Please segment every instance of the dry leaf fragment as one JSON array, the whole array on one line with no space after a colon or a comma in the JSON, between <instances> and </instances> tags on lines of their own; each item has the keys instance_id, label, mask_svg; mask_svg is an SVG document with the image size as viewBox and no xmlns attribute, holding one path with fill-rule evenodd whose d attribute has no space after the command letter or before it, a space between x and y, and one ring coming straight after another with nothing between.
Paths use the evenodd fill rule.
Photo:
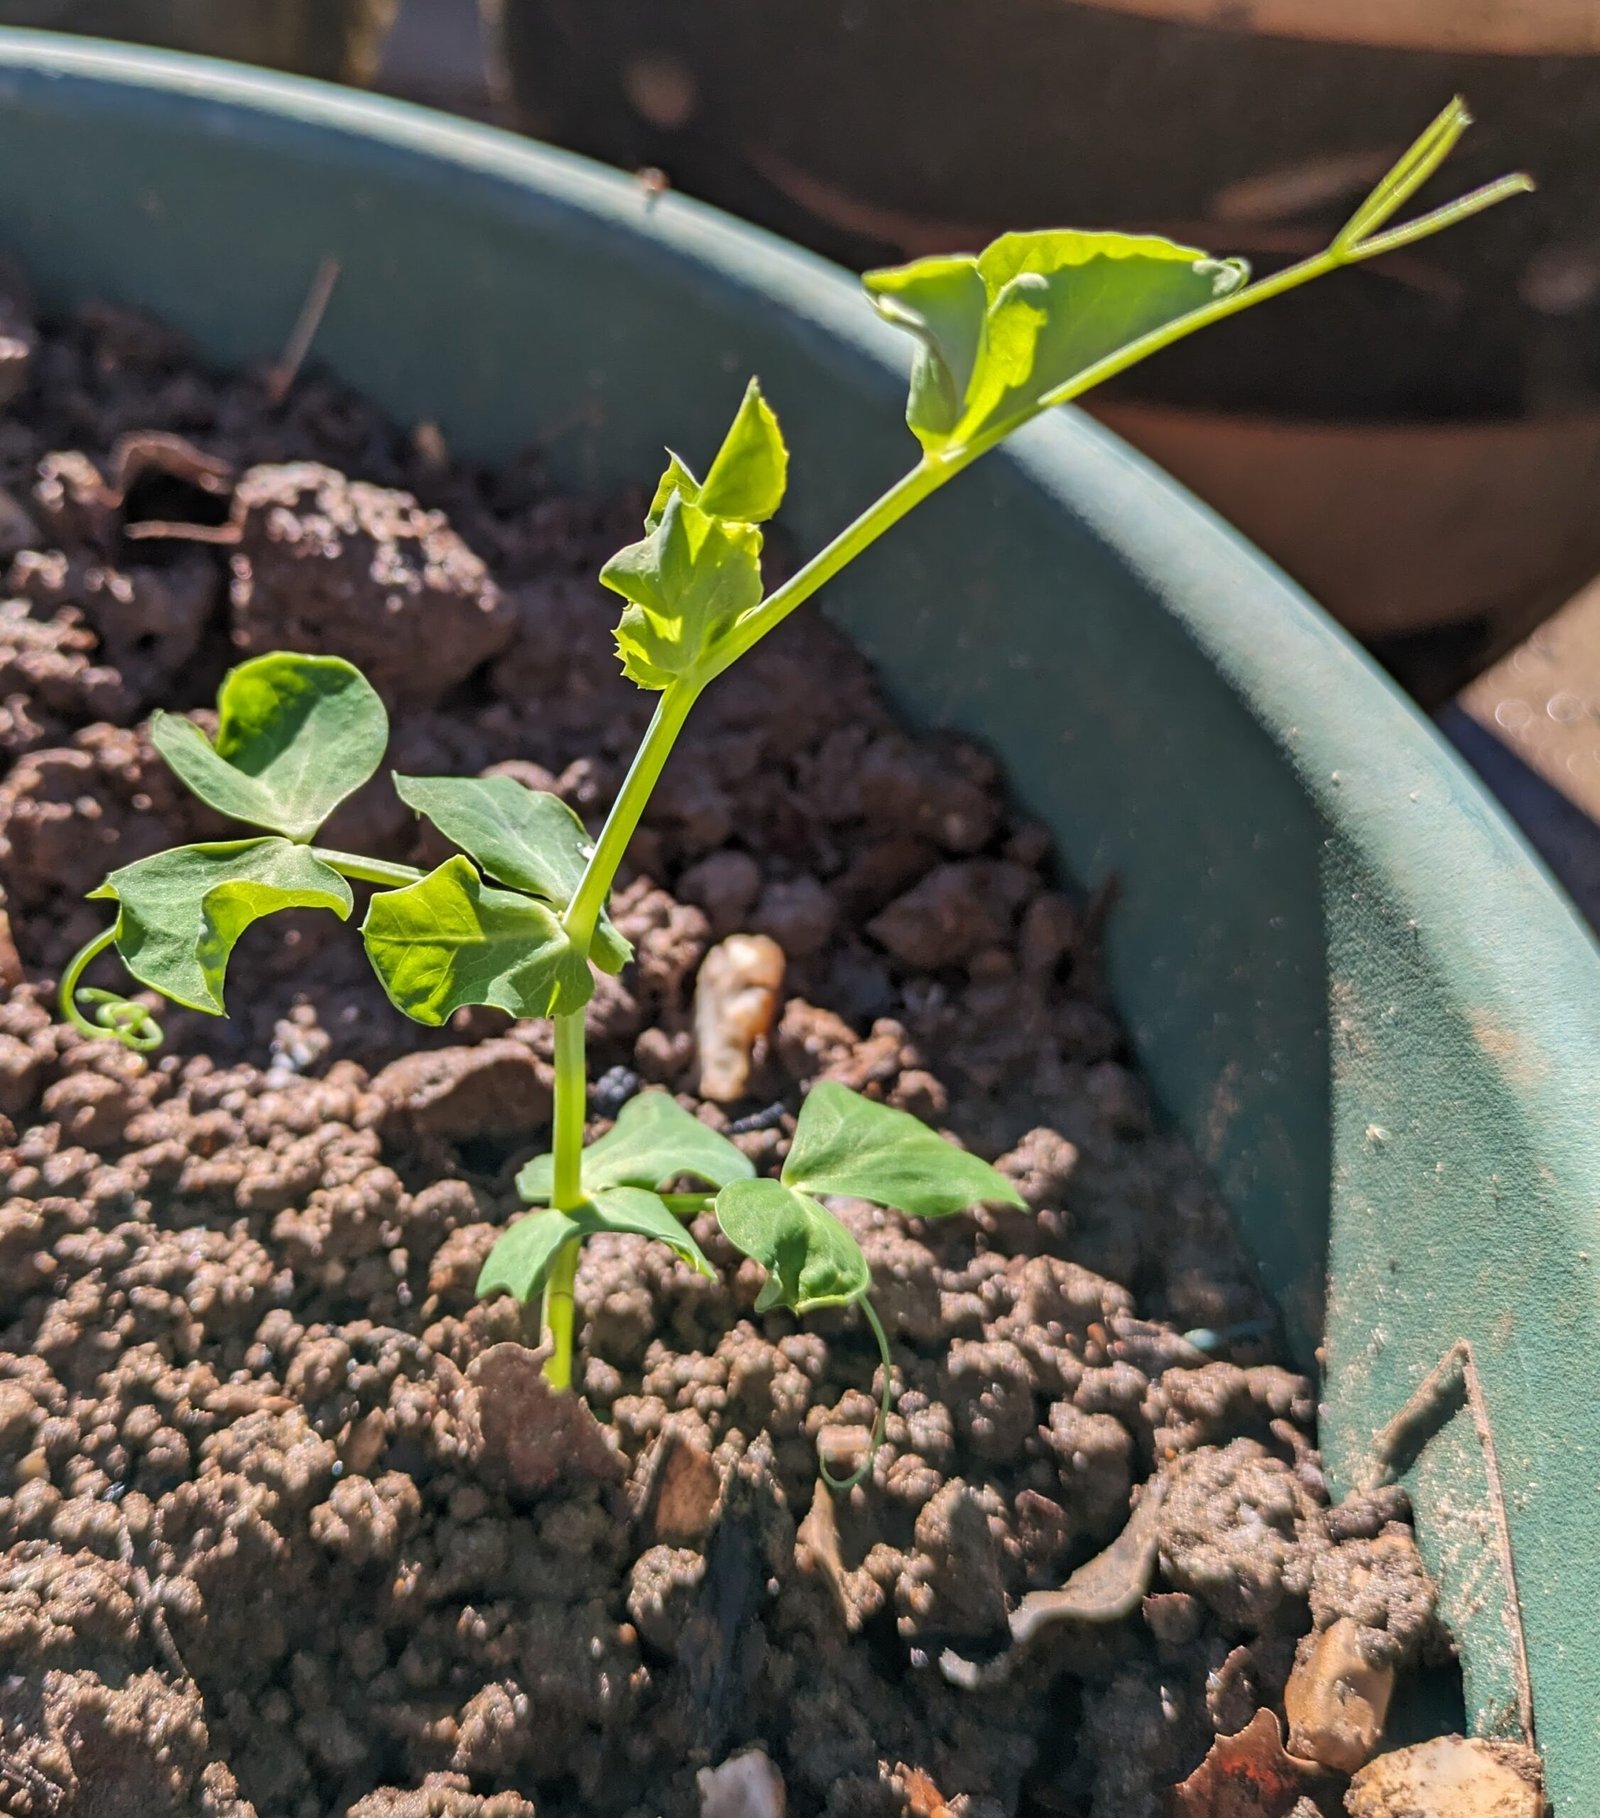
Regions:
<instances>
[{"instance_id":1,"label":"dry leaf fragment","mask_svg":"<svg viewBox=\"0 0 1600 1818\"><path fill-rule=\"evenodd\" d=\"M922 1768L898 1762L894 1773L902 1783L908 1818L949 1818L950 1808L934 1781Z\"/></svg>"},{"instance_id":2,"label":"dry leaf fragment","mask_svg":"<svg viewBox=\"0 0 1600 1818\"><path fill-rule=\"evenodd\" d=\"M1273 1712L1263 1708L1237 1735L1217 1738L1199 1768L1172 1791L1169 1802L1170 1818L1290 1818L1297 1802L1318 1774L1316 1767L1288 1755L1283 1748L1279 1721Z\"/></svg>"}]
</instances>

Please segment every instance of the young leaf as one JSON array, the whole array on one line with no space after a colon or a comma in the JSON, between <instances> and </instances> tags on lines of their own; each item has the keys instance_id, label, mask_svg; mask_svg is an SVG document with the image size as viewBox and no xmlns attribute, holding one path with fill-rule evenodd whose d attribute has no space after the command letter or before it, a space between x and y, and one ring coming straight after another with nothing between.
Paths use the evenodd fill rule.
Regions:
<instances>
[{"instance_id":1,"label":"young leaf","mask_svg":"<svg viewBox=\"0 0 1600 1818\"><path fill-rule=\"evenodd\" d=\"M300 846L279 837L182 846L115 870L90 897L116 900L120 906L113 937L123 963L138 981L184 1006L216 1015L224 1015L223 987L228 958L241 933L259 917L290 908L326 908L346 920L354 904L347 881Z\"/></svg>"},{"instance_id":2,"label":"young leaf","mask_svg":"<svg viewBox=\"0 0 1600 1818\"><path fill-rule=\"evenodd\" d=\"M521 1303L530 1303L543 1288L556 1255L568 1241L582 1235L572 1215L547 1209L522 1217L507 1228L495 1242L479 1273L474 1293L481 1299L503 1288Z\"/></svg>"},{"instance_id":3,"label":"young leaf","mask_svg":"<svg viewBox=\"0 0 1600 1818\"><path fill-rule=\"evenodd\" d=\"M693 672L739 615L760 601L762 588L759 561L762 534L751 524L713 517L676 491L667 501L658 525L642 540L626 547L603 566L600 581L629 601L615 635L625 674L640 687L658 690Z\"/></svg>"},{"instance_id":4,"label":"young leaf","mask_svg":"<svg viewBox=\"0 0 1600 1818\"><path fill-rule=\"evenodd\" d=\"M780 1304L802 1314L820 1307L848 1304L865 1294L871 1285L869 1268L856 1240L837 1218L809 1195L767 1178L732 1182L720 1190L714 1207L719 1225L732 1244L766 1268L768 1276L755 1305L758 1313Z\"/></svg>"},{"instance_id":5,"label":"young leaf","mask_svg":"<svg viewBox=\"0 0 1600 1818\"><path fill-rule=\"evenodd\" d=\"M699 503L701 484L687 465L675 451L668 449L668 464L659 481L644 522L646 532L656 530L671 499L680 494L690 503Z\"/></svg>"},{"instance_id":6,"label":"young leaf","mask_svg":"<svg viewBox=\"0 0 1600 1818\"><path fill-rule=\"evenodd\" d=\"M559 911L566 911L581 880L593 843L576 813L556 795L532 790L509 776L413 778L396 773L392 781L402 801L429 820L447 839L464 850L487 874L514 888L546 899ZM631 946L604 915L598 925L590 955L602 969L615 975L633 955Z\"/></svg>"},{"instance_id":7,"label":"young leaf","mask_svg":"<svg viewBox=\"0 0 1600 1818\"><path fill-rule=\"evenodd\" d=\"M586 1204L571 1215L586 1236L599 1231L635 1234L663 1242L694 1270L707 1279L713 1279L716 1273L684 1223L672 1212L658 1194L629 1186L619 1186L591 1193Z\"/></svg>"},{"instance_id":8,"label":"young leaf","mask_svg":"<svg viewBox=\"0 0 1600 1818\"><path fill-rule=\"evenodd\" d=\"M757 380L751 379L731 426L703 484L698 501L701 508L714 516L748 522L765 522L778 512L786 486L788 454L775 414L764 399Z\"/></svg>"},{"instance_id":9,"label":"young leaf","mask_svg":"<svg viewBox=\"0 0 1600 1818\"><path fill-rule=\"evenodd\" d=\"M913 364L906 420L928 452L935 452L949 441L958 423L978 356L989 296L975 259L970 256L929 257L905 266L867 272L862 279L875 308L887 321L912 333L920 342Z\"/></svg>"},{"instance_id":10,"label":"young leaf","mask_svg":"<svg viewBox=\"0 0 1600 1818\"><path fill-rule=\"evenodd\" d=\"M521 1302L528 1302L543 1288L555 1256L569 1239L588 1237L601 1231L634 1234L664 1242L701 1275L711 1279L714 1271L690 1233L657 1195L626 1186L592 1194L589 1200L566 1212L542 1211L517 1221L499 1238L482 1267L475 1291L480 1298L503 1287Z\"/></svg>"},{"instance_id":11,"label":"young leaf","mask_svg":"<svg viewBox=\"0 0 1600 1818\"><path fill-rule=\"evenodd\" d=\"M969 444L980 434L1012 426L1040 408L1045 398L1115 350L1239 287L1249 274L1240 261L1221 261L1158 236L1049 230L1002 235L976 258L941 257L864 275L869 296L884 318L914 333L922 344L913 371L907 420L928 453Z\"/></svg>"},{"instance_id":12,"label":"young leaf","mask_svg":"<svg viewBox=\"0 0 1600 1818\"><path fill-rule=\"evenodd\" d=\"M593 982L586 959L572 945L553 910L532 898L485 886L468 859L457 855L411 886L374 894L361 929L368 956L392 1003L412 1019L436 1027L463 1005L490 1005L518 1017L542 1017L575 1012L592 996Z\"/></svg>"},{"instance_id":13,"label":"young leaf","mask_svg":"<svg viewBox=\"0 0 1600 1818\"><path fill-rule=\"evenodd\" d=\"M218 693L219 723L214 746L194 722L171 713L155 712L148 727L151 741L175 773L199 798L229 817L269 829L299 843L309 840L337 805L374 775L387 744L388 722L382 702L358 669L342 659L279 652L253 659L228 672Z\"/></svg>"},{"instance_id":14,"label":"young leaf","mask_svg":"<svg viewBox=\"0 0 1600 1818\"><path fill-rule=\"evenodd\" d=\"M753 1177L755 1170L748 1158L733 1144L686 1111L664 1090L642 1091L623 1106L611 1131L584 1149L581 1166L582 1188L591 1197L609 1188L625 1186L660 1191L679 1176L691 1176L717 1189L735 1180ZM517 1176L517 1191L529 1203L547 1202L553 1192L553 1157L544 1154L527 1163Z\"/></svg>"},{"instance_id":15,"label":"young leaf","mask_svg":"<svg viewBox=\"0 0 1600 1818\"><path fill-rule=\"evenodd\" d=\"M677 493L712 516L750 523L764 522L777 512L786 487L788 455L776 417L760 392L759 382L752 378L730 428L704 482L699 482L681 458L672 451L645 521L647 531L658 526L670 498Z\"/></svg>"},{"instance_id":16,"label":"young leaf","mask_svg":"<svg viewBox=\"0 0 1600 1818\"><path fill-rule=\"evenodd\" d=\"M1026 1210L1026 1204L1016 1187L987 1163L949 1143L910 1114L867 1099L834 1081L823 1081L814 1086L803 1103L781 1180L795 1190L860 1198L916 1216L936 1218L984 1203L1002 1203Z\"/></svg>"}]
</instances>

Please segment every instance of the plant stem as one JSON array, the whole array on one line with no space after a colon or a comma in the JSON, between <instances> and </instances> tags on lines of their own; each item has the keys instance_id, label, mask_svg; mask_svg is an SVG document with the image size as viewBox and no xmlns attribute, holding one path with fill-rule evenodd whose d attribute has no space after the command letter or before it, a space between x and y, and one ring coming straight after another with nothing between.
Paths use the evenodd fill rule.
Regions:
<instances>
[{"instance_id":1,"label":"plant stem","mask_svg":"<svg viewBox=\"0 0 1600 1818\"><path fill-rule=\"evenodd\" d=\"M772 593L743 615L700 670L666 689L564 920L569 937L587 950L604 900L649 796L698 693L924 499L1035 416L1070 401L1192 333L1337 270L1422 239L1532 186L1527 177L1511 176L1485 186L1414 221L1367 240L1348 238L1350 229L1320 254L1223 296L1131 342L1089 366L1021 416L1000 423L966 443L926 456Z\"/></svg>"},{"instance_id":2,"label":"plant stem","mask_svg":"<svg viewBox=\"0 0 1600 1818\"><path fill-rule=\"evenodd\" d=\"M602 908L624 854L702 684L701 680L678 680L663 691L653 717L605 823L582 878L562 921L571 941L587 953Z\"/></svg>"},{"instance_id":3,"label":"plant stem","mask_svg":"<svg viewBox=\"0 0 1600 1818\"><path fill-rule=\"evenodd\" d=\"M923 459L778 588L738 620L706 671L705 682L720 674L916 506L974 459L974 453L961 448Z\"/></svg>"},{"instance_id":4,"label":"plant stem","mask_svg":"<svg viewBox=\"0 0 1600 1818\"><path fill-rule=\"evenodd\" d=\"M400 888L420 881L425 874L413 867L345 853L341 851L313 846L309 849L313 857L351 880L392 888Z\"/></svg>"},{"instance_id":5,"label":"plant stem","mask_svg":"<svg viewBox=\"0 0 1600 1818\"><path fill-rule=\"evenodd\" d=\"M552 1210L565 1211L582 1201L581 1167L587 1098L584 1019L582 1011L555 1018ZM542 1325L553 1350L544 1367L545 1378L554 1389L563 1390L572 1387L575 1316L575 1285L581 1244L575 1239L563 1246L554 1259L544 1290Z\"/></svg>"},{"instance_id":6,"label":"plant stem","mask_svg":"<svg viewBox=\"0 0 1600 1818\"><path fill-rule=\"evenodd\" d=\"M847 1493L865 1480L871 1471L878 1451L881 1447L892 1402L892 1360L887 1335L869 1297L863 1293L858 1302L870 1326L878 1347L881 1361L882 1381L878 1408L865 1459L847 1479L835 1479L824 1460L819 1457L818 1468L825 1483L837 1493Z\"/></svg>"},{"instance_id":7,"label":"plant stem","mask_svg":"<svg viewBox=\"0 0 1600 1818\"><path fill-rule=\"evenodd\" d=\"M784 583L738 619L710 658L664 691L562 921L570 941L587 956L613 879L698 693L922 501L1036 415L1068 402L1190 334L1339 269L1419 240L1533 185L1524 177L1506 177L1402 226L1362 239L1361 232L1380 226L1438 164L1466 122L1465 111L1456 103L1440 117L1422 150L1392 171L1389 181L1323 253L1244 286L1144 335L1093 363L1019 415L997 424L964 443L925 456ZM557 1019L553 1207L570 1207L581 1198L580 1174L586 1093L581 1015ZM554 1387L570 1387L577 1242L560 1250L545 1286L544 1328L554 1346L544 1372ZM869 1300L861 1300L884 1361L883 1395L866 1464L843 1484L822 1472L834 1488L847 1489L864 1479L881 1439L889 1405L890 1364L887 1337ZM391 869L319 851L316 855L353 878L388 883Z\"/></svg>"}]
</instances>

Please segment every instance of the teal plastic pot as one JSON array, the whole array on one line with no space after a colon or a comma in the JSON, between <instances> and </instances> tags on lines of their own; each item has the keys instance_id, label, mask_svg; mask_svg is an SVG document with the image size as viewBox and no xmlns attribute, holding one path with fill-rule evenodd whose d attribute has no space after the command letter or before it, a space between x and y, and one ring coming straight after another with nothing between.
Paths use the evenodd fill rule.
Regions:
<instances>
[{"instance_id":1,"label":"teal plastic pot","mask_svg":"<svg viewBox=\"0 0 1600 1818\"><path fill-rule=\"evenodd\" d=\"M877 548L828 599L913 715L987 740L1079 879L1121 879L1107 956L1114 989L1161 1101L1210 1161L1306 1364L1322 1363L1324 1446L1338 1485L1369 1477L1380 1452L1405 1476L1461 1642L1470 1718L1483 1731L1515 1735L1531 1707L1561 1818L1600 1812L1600 1212L1600 963L1576 915L1453 754L1336 628L1240 539L1106 431L1060 412L982 463ZM812 548L908 464L914 447L901 422L907 349L831 268L715 214L517 140L397 105L223 67L15 34L0 39L0 221L54 304L100 294L159 311L222 361L274 353L322 256L343 265L318 352L403 420L436 419L452 446L496 459L555 423L548 457L570 482L599 488L654 475L663 445L709 446L754 370L778 405L795 452L788 530Z\"/></svg>"}]
</instances>

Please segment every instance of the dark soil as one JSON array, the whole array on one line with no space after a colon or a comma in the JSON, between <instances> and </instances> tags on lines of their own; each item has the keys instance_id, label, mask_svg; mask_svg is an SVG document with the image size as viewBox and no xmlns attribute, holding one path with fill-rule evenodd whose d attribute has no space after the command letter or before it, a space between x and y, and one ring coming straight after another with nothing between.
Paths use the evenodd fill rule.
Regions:
<instances>
[{"instance_id":1,"label":"dark soil","mask_svg":"<svg viewBox=\"0 0 1600 1818\"><path fill-rule=\"evenodd\" d=\"M808 1085L832 1077L931 1119L1012 1175L1034 1210L929 1225L844 1206L873 1263L899 1394L870 1485L839 1504L816 1491L818 1448L847 1463L871 1419L874 1351L856 1316L755 1318L757 1271L696 1225L724 1279L708 1284L637 1239L592 1242L579 1279L586 1411L545 1393L511 1302L473 1303L476 1268L517 1205L512 1174L546 1139L550 1034L483 1011L430 1035L388 1009L350 931L324 915L257 926L233 961L230 1022L166 1010L167 1047L148 1059L61 1027L47 985L106 912L81 898L112 866L221 829L164 771L139 729L154 704L203 710L230 659L287 642L356 656L399 708L391 760L407 772L509 770L599 820L650 705L618 676L597 562L637 530L640 499L598 507L553 491L535 459L494 474L452 461L430 427L402 434L332 383L308 379L276 410L256 379L205 375L162 329L100 308L44 334L9 281L15 399L0 429L0 877L0 1172L0 1808L17 1818L578 1818L685 1818L702 1810L697 1772L759 1742L782 1774L792 1818L1021 1813L1146 1818L1208 1748L1280 1698L1298 1638L1348 1615L1374 1660L1408 1662L1431 1627L1431 1598L1389 1499L1327 1512L1308 1385L1248 1345L1208 1356L1180 1333L1267 1325L1267 1311L1194 1157L1156 1123L1095 980L1093 910L1048 882L1047 839L1010 809L990 759L957 739L897 727L863 662L813 615L771 640L705 699L637 843L613 911L639 958L592 1002L595 1132L642 1081L665 1085L773 1168ZM706 951L732 932L766 933L787 956L780 1012L738 1103L700 1102L692 997ZM1156 1476L1164 1489L1155 1577L1127 1617L1051 1625L997 1670L1011 1608L1105 1548ZM376 783L339 814L328 843L432 863L428 832ZM123 534L148 519L238 526L233 547ZM1413 1565L1376 1579L1363 1554L1384 1531ZM951 1655L976 1665L976 1690L950 1683ZM192 436L210 464L146 431Z\"/></svg>"}]
</instances>

